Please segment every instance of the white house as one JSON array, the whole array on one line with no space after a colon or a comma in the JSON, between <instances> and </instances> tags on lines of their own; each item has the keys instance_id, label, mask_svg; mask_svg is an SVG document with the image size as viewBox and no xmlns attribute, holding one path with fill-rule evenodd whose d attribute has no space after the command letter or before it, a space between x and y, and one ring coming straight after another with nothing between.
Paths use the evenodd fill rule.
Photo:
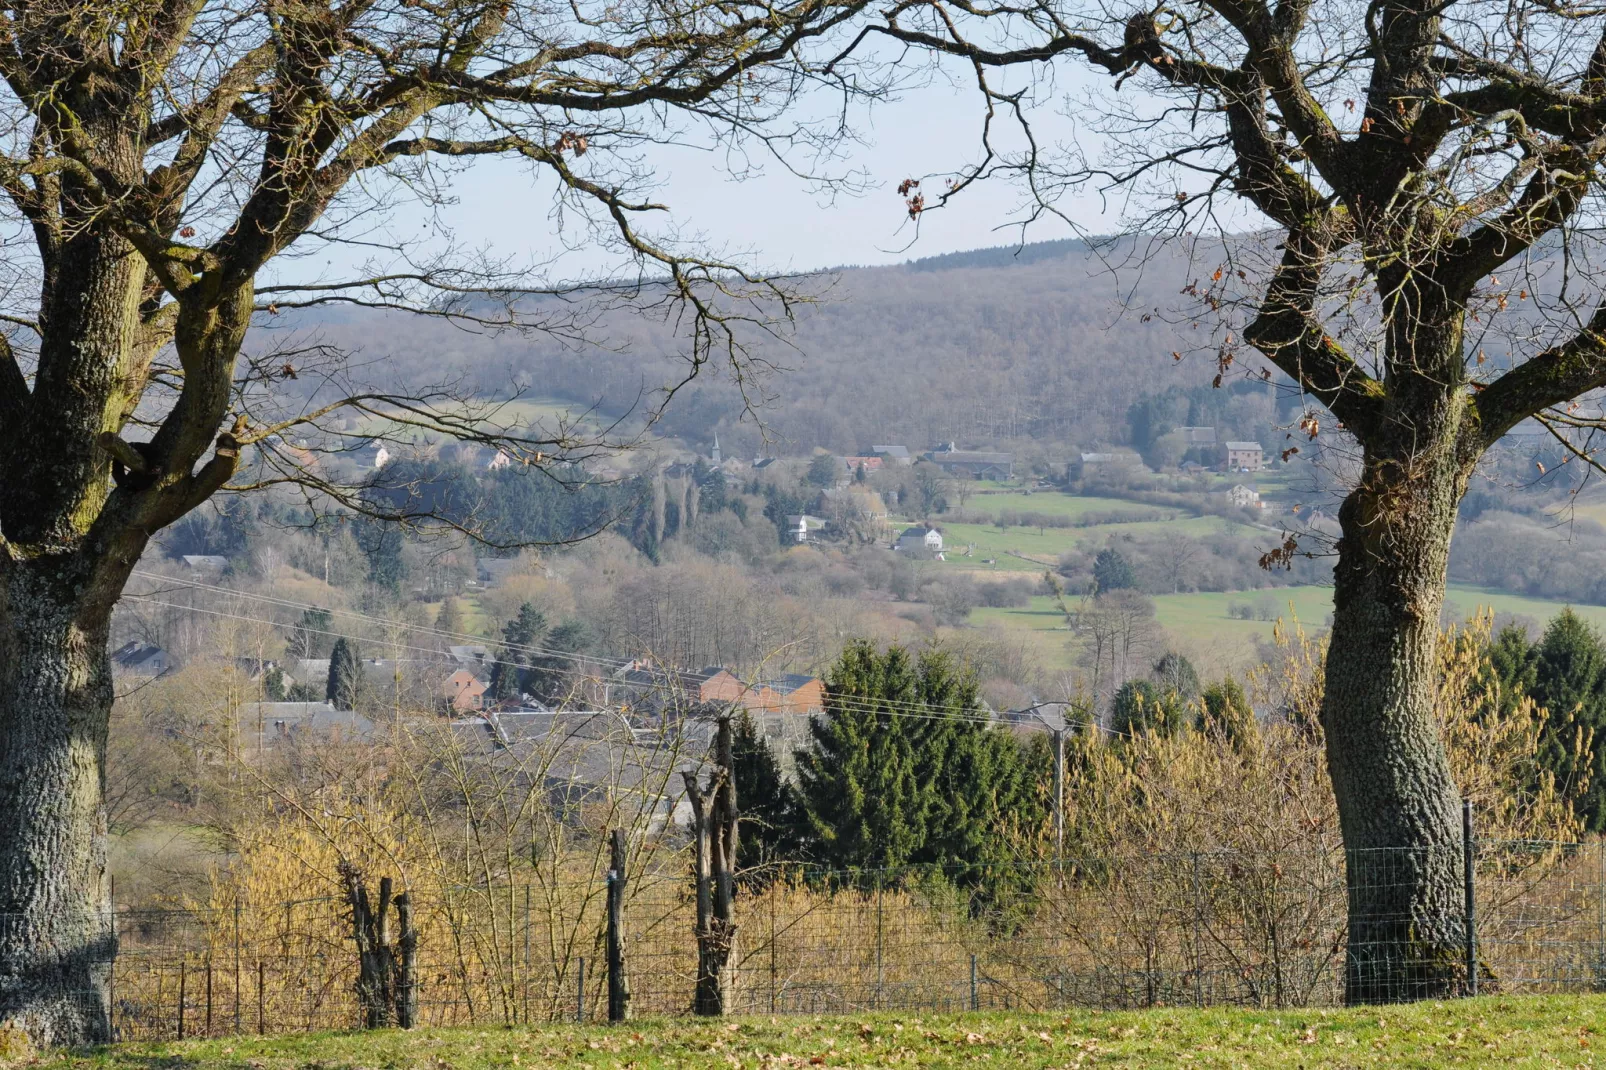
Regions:
<instances>
[{"instance_id":1,"label":"white house","mask_svg":"<svg viewBox=\"0 0 1606 1070\"><path fill-rule=\"evenodd\" d=\"M385 443L375 439L355 452L355 461L362 468L378 470L383 468L393 456Z\"/></svg>"},{"instance_id":2,"label":"white house","mask_svg":"<svg viewBox=\"0 0 1606 1070\"><path fill-rule=\"evenodd\" d=\"M943 539L941 534L936 528L926 525L908 528L899 535L894 547L899 552L919 556L943 559Z\"/></svg>"},{"instance_id":3,"label":"white house","mask_svg":"<svg viewBox=\"0 0 1606 1070\"><path fill-rule=\"evenodd\" d=\"M1225 493L1233 506L1241 508L1263 508L1260 497L1257 491L1242 484L1237 484Z\"/></svg>"},{"instance_id":4,"label":"white house","mask_svg":"<svg viewBox=\"0 0 1606 1070\"><path fill-rule=\"evenodd\" d=\"M806 514L800 515L790 515L786 517L788 528L793 540L797 543L806 543L814 540L827 524L826 519Z\"/></svg>"}]
</instances>

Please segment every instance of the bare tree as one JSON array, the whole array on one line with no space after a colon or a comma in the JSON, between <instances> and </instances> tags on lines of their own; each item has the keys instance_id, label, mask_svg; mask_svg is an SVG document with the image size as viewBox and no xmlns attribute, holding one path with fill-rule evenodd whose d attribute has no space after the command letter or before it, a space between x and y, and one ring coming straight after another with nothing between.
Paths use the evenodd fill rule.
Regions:
<instances>
[{"instance_id":1,"label":"bare tree","mask_svg":"<svg viewBox=\"0 0 1606 1070\"><path fill-rule=\"evenodd\" d=\"M14 1023L42 1044L106 1039L109 929L101 774L112 691L105 646L110 612L150 537L223 489L293 483L366 515L401 520L428 511L363 494L317 467L289 436L338 437L348 410L418 435L468 439L532 465L565 458L576 436L522 432L497 424L495 410L450 387L371 390L332 370L314 392L302 389L307 363L328 355L315 340L295 338L240 354L255 319L328 304L423 312L471 329L545 328L579 338L593 316L576 303L587 294L672 315L687 333L687 376L717 357L745 385L754 373L738 334L790 308L790 292L638 224L658 212L640 146L693 135L715 141L740 162L744 145L784 158L828 151L843 132L839 114L820 125L781 125L788 101L819 80L831 80L845 101L858 91L850 71L811 60L858 9L860 0L790 0L759 6L656 0L634 5L391 0L139 0L119 5L48 0L7 6L0 22L0 183L14 236L3 267L6 337L0 341L0 813L0 1023ZM636 266L635 278L587 287L555 286L526 270L395 237L390 218L400 199L439 204L453 170L487 155L521 159L556 195L555 216ZM369 256L353 277L333 276L309 265L345 263Z\"/></svg>"},{"instance_id":2,"label":"bare tree","mask_svg":"<svg viewBox=\"0 0 1606 1070\"><path fill-rule=\"evenodd\" d=\"M1033 0L999 7L919 0L894 8L881 34L963 60L987 100L986 154L922 207L927 212L979 177L1010 172L1030 180L1036 217L1053 209L1054 194L1080 182L1122 189L1153 209L1139 226L1150 235L1194 236L1185 246L1204 260L1187 292L1200 303L1189 317L1215 331L1202 345L1226 377L1244 369L1271 380L1273 368L1245 369L1238 357L1250 346L1293 381L1310 403L1300 427L1312 437L1336 420L1361 446L1361 471L1339 514L1333 624L1322 718L1345 843L1354 867L1394 860L1387 873L1351 869L1346 991L1352 1002L1438 997L1461 985L1457 790L1434 717L1434 651L1456 509L1481 454L1519 421L1540 415L1565 438L1569 401L1606 384L1606 322L1588 233L1599 224L1598 184L1606 148L1606 19L1596 7L1535 0L1487 1L1202 0L1197 6L1115 8L1092 0ZM1023 151L1009 151L995 129L1011 116L1032 136L1030 89L1005 91L998 68L1039 66L1064 55L1137 86L1101 111L1111 155L1093 163L1058 155L1034 136ZM1271 230L1242 241L1198 236L1263 226ZM1269 559L1282 564L1302 548L1285 543Z\"/></svg>"}]
</instances>

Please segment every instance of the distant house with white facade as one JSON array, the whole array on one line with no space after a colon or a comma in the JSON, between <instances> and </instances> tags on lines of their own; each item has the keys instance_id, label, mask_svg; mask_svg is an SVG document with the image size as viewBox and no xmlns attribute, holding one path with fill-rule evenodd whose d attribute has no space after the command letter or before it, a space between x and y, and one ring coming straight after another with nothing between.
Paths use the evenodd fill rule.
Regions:
<instances>
[{"instance_id":1,"label":"distant house with white facade","mask_svg":"<svg viewBox=\"0 0 1606 1070\"><path fill-rule=\"evenodd\" d=\"M364 446L355 452L354 457L355 462L362 468L375 470L382 469L393 456L384 442L376 440Z\"/></svg>"},{"instance_id":2,"label":"distant house with white facade","mask_svg":"<svg viewBox=\"0 0 1606 1070\"><path fill-rule=\"evenodd\" d=\"M1251 441L1227 441L1224 445L1226 456L1226 471L1261 471L1265 467L1264 452L1260 443Z\"/></svg>"},{"instance_id":3,"label":"distant house with white facade","mask_svg":"<svg viewBox=\"0 0 1606 1070\"><path fill-rule=\"evenodd\" d=\"M929 525L909 527L899 535L894 547L896 551L915 557L943 559L943 539L940 531Z\"/></svg>"},{"instance_id":4,"label":"distant house with white facade","mask_svg":"<svg viewBox=\"0 0 1606 1070\"><path fill-rule=\"evenodd\" d=\"M1236 484L1225 493L1232 506L1243 508L1263 508L1259 493L1255 490L1242 484Z\"/></svg>"},{"instance_id":5,"label":"distant house with white facade","mask_svg":"<svg viewBox=\"0 0 1606 1070\"><path fill-rule=\"evenodd\" d=\"M827 525L827 521L823 518L806 514L786 516L786 520L792 541L799 544L815 541Z\"/></svg>"}]
</instances>

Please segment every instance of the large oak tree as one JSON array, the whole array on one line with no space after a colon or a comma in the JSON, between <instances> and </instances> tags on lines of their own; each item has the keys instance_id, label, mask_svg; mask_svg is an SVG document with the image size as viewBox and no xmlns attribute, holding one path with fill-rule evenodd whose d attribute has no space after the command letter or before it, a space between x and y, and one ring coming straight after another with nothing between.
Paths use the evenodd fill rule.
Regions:
<instances>
[{"instance_id":1,"label":"large oak tree","mask_svg":"<svg viewBox=\"0 0 1606 1070\"><path fill-rule=\"evenodd\" d=\"M150 538L224 488L301 482L355 510L394 517L408 510L339 485L293 441L328 442L346 405L413 432L463 436L537 464L568 443L478 422L470 400L445 390L332 390L350 379L330 372L317 394L298 392L297 365L325 353L315 344L290 356L244 342L254 320L329 301L412 310L482 328L585 328L578 298L631 301L675 315L687 332L691 368L716 356L747 368L730 322L743 301L785 300L785 293L641 225L655 211L643 144L698 135L742 164L744 146L789 159L788 150L827 150L841 132L834 116L782 126L789 101L824 77L844 101L856 91L843 67L825 75L811 58L858 9L859 0L578 0L87 0L31 0L0 7L0 179L9 225L2 268L6 331L0 350L0 1021L48 1044L108 1038L107 980L114 936L109 911L102 768L112 690L106 647L110 613ZM391 216L403 199L438 204L454 168L490 155L523 160L554 195L568 234L607 245L638 267L638 278L539 303L540 279L397 231ZM505 205L507 213L531 213L534 193ZM371 270L336 278L338 264L367 262Z\"/></svg>"},{"instance_id":2,"label":"large oak tree","mask_svg":"<svg viewBox=\"0 0 1606 1070\"><path fill-rule=\"evenodd\" d=\"M1244 366L1241 346L1251 347L1294 382L1310 402L1300 443L1337 422L1359 447L1359 475L1339 510L1333 618L1321 719L1349 862L1348 999L1374 1001L1443 996L1463 984L1459 799L1433 713L1435 649L1456 509L1482 455L1519 421L1539 415L1565 436L1569 401L1606 384L1606 313L1581 244L1599 220L1598 188L1606 142L1606 18L1596 6L1533 0L1214 0L1124 7L1080 0L909 0L893 9L880 34L964 61L990 105L989 156L950 183L950 191L1000 169L1031 178L1035 209L1052 208L1054 192L1079 182L1161 202L1145 229L1189 236L1210 256L1191 291L1215 327L1213 354L1228 376ZM1034 134L1029 87L1057 63L1110 76L1113 89L1077 118L1102 129L1107 155L1091 162L1054 154L1043 137L1010 144L997 133L1008 116ZM1260 241L1197 241L1202 234L1268 225ZM951 192L910 209L935 208Z\"/></svg>"}]
</instances>

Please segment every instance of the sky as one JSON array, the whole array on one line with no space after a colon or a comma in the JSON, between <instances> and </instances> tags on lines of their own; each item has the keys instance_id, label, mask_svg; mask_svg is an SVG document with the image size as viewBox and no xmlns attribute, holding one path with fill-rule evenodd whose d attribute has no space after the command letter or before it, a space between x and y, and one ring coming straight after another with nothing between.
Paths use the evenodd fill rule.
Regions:
<instances>
[{"instance_id":1,"label":"sky","mask_svg":"<svg viewBox=\"0 0 1606 1070\"><path fill-rule=\"evenodd\" d=\"M867 191L826 199L800 179L774 166L758 177L731 179L717 153L697 148L661 147L652 149L649 160L661 184L653 199L669 204L678 230L763 271L798 271L852 265L890 264L954 251L1018 243L1021 190L1003 180L973 186L943 210L926 212L916 230L895 187L904 177L947 173L977 158L982 117L974 90L939 83L914 90L860 120L859 131L867 144L853 148L848 164L871 177ZM489 248L502 255L540 259L557 250L546 193L533 187L529 172L516 161L480 161L453 180L455 203L440 213L444 223L464 245ZM1091 192L1064 197L1059 206L1085 234L1109 233L1119 227L1119 216ZM1046 108L1036 117L1053 136L1088 146L1091 135ZM1025 240L1042 241L1077 236L1072 224L1056 219L1033 225ZM582 272L595 265L592 252L567 255L558 273Z\"/></svg>"}]
</instances>

